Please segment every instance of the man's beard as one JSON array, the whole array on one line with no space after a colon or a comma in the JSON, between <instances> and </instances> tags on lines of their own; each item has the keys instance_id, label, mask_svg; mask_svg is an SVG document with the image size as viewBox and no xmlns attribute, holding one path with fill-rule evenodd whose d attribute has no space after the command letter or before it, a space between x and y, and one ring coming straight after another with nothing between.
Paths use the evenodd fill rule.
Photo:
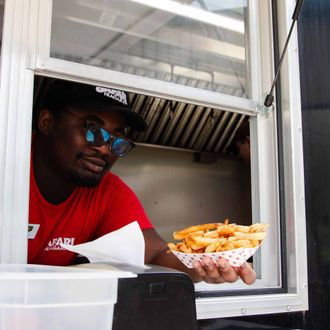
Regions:
<instances>
[{"instance_id":1,"label":"man's beard","mask_svg":"<svg viewBox=\"0 0 330 330\"><path fill-rule=\"evenodd\" d=\"M79 171L71 171L70 173L70 177L73 182L78 186L89 187L93 187L97 186L103 177L104 173L104 172L99 173L101 174L91 174L89 175L85 173L83 173Z\"/></svg>"},{"instance_id":2,"label":"man's beard","mask_svg":"<svg viewBox=\"0 0 330 330\"><path fill-rule=\"evenodd\" d=\"M111 166L110 166L109 162L106 161L106 163L104 167L102 172L98 173L93 173L86 170L78 169L74 169L69 172L70 180L71 178L72 182L78 186L87 187L93 187L97 186L102 179L105 173L109 171ZM77 159L78 159L84 156L81 152L77 155Z\"/></svg>"}]
</instances>

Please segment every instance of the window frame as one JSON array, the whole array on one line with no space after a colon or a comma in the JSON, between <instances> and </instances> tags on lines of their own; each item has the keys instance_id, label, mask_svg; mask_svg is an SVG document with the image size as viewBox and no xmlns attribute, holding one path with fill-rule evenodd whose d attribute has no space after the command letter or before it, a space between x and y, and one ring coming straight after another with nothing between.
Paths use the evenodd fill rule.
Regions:
<instances>
[{"instance_id":1,"label":"window frame","mask_svg":"<svg viewBox=\"0 0 330 330\"><path fill-rule=\"evenodd\" d=\"M33 93L33 82L35 74L74 80L78 82L101 83L139 93L218 108L245 114L253 118L251 128L251 139L257 142L252 144L253 192L253 219L266 219L272 216L279 216L278 198L277 165L277 143L275 131L276 117L271 113L267 119L262 113L262 96L267 94L273 75L273 62L272 29L271 24L264 24L261 30L254 25L262 26L255 16L271 21L271 1L249 0L249 17L254 28L251 32L251 69L252 79L262 82L252 86L252 100L239 98L203 90L196 92L196 88L169 83L69 62L49 57L51 10L52 0L14 0L6 3L1 64L2 68L0 98L1 109L7 109L1 112L1 138L0 151L3 156L0 163L0 210L1 214L0 241L2 247L0 254L2 263L25 263L27 254L26 228L27 224L29 188L30 149L25 146L31 142L31 132ZM307 264L303 169L298 44L296 31L294 31L288 49L288 53L282 71L283 83L281 87L281 106L283 114L283 147L286 164L285 172L286 196L290 197L286 204L286 227L292 238L281 241L288 257L285 265L287 285L286 293L281 290L283 283L278 283L278 293L253 290L248 295L220 296L196 298L197 313L198 319L307 310ZM279 40L285 40L295 4L295 0L286 0L279 5ZM262 262L266 262L268 247L260 250ZM280 233L276 232L274 242L280 251ZM281 264L279 251L275 265ZM280 267L269 268L270 273ZM272 274L262 274L267 279ZM259 49L266 51L258 55ZM257 61L261 58L261 66ZM264 264L260 267L267 269Z\"/></svg>"}]
</instances>

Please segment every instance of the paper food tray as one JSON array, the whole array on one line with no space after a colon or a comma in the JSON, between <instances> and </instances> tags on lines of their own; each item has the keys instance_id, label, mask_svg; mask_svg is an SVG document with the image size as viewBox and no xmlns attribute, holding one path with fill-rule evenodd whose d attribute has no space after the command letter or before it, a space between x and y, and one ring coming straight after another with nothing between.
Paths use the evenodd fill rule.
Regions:
<instances>
[{"instance_id":1,"label":"paper food tray","mask_svg":"<svg viewBox=\"0 0 330 330\"><path fill-rule=\"evenodd\" d=\"M239 248L220 252L206 253L187 253L174 251L170 251L188 268L193 268L191 263L195 260L199 261L205 256L211 257L215 263L219 258L223 258L227 260L231 266L236 267L240 266L256 252L260 245L256 247L252 248Z\"/></svg>"}]
</instances>

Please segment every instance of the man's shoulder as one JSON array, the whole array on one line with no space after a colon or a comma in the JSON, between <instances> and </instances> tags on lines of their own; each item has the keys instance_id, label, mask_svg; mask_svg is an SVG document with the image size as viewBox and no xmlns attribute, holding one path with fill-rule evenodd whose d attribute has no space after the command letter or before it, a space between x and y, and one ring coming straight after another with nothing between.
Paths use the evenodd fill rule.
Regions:
<instances>
[{"instance_id":1,"label":"man's shoulder","mask_svg":"<svg viewBox=\"0 0 330 330\"><path fill-rule=\"evenodd\" d=\"M108 172L102 179L99 185L101 189L101 187L107 187L112 186L116 187L120 186L125 187L127 186L125 182L117 175L111 172Z\"/></svg>"},{"instance_id":2,"label":"man's shoulder","mask_svg":"<svg viewBox=\"0 0 330 330\"><path fill-rule=\"evenodd\" d=\"M109 172L105 174L100 183L103 184L101 183L106 183L119 182L119 181L123 182L121 178L117 175L109 171Z\"/></svg>"},{"instance_id":3,"label":"man's shoulder","mask_svg":"<svg viewBox=\"0 0 330 330\"><path fill-rule=\"evenodd\" d=\"M126 196L127 199L130 195L134 194L131 188L117 175L110 172L109 171L102 179L98 186L94 188L95 190L95 196L103 196L100 198L112 198L110 199Z\"/></svg>"}]
</instances>

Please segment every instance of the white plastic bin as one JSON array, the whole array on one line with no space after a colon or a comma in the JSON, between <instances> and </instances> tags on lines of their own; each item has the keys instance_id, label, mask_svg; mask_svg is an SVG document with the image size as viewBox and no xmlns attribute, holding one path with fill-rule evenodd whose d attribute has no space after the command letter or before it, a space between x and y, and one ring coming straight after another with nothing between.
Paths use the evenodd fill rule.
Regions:
<instances>
[{"instance_id":1,"label":"white plastic bin","mask_svg":"<svg viewBox=\"0 0 330 330\"><path fill-rule=\"evenodd\" d=\"M132 272L109 270L89 269L70 267L63 267L35 265L0 264L0 330L7 330L104 330L112 329L113 310L117 299L118 278L136 277Z\"/></svg>"}]
</instances>

